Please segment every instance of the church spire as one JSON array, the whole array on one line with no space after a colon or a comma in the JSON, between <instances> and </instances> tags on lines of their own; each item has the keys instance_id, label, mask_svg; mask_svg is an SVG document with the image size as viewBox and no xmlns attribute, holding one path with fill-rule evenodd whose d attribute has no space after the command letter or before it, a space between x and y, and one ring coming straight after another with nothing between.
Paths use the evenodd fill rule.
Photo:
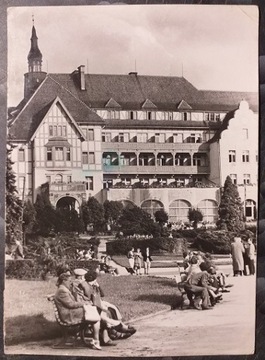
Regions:
<instances>
[{"instance_id":1,"label":"church spire","mask_svg":"<svg viewBox=\"0 0 265 360\"><path fill-rule=\"evenodd\" d=\"M34 24L34 16L32 19L33 24L32 29L31 43L31 47L27 58L28 60L28 72L41 72L42 58L42 54L38 46L38 38L36 32L36 30Z\"/></svg>"}]
</instances>

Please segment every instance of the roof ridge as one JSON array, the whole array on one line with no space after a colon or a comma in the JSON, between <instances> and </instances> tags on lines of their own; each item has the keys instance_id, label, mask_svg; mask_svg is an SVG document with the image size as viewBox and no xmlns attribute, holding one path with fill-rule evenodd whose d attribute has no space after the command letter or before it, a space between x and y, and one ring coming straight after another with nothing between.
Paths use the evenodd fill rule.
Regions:
<instances>
[{"instance_id":1,"label":"roof ridge","mask_svg":"<svg viewBox=\"0 0 265 360\"><path fill-rule=\"evenodd\" d=\"M49 75L47 75L51 78L50 79L54 81L55 83L61 87L66 91L73 97L81 103L88 109L92 112L93 112L98 115L95 110L90 107L84 102L73 94L70 90L65 87L60 83L54 79L54 78L50 76L50 73ZM59 75L61 75L60 73Z\"/></svg>"}]
</instances>

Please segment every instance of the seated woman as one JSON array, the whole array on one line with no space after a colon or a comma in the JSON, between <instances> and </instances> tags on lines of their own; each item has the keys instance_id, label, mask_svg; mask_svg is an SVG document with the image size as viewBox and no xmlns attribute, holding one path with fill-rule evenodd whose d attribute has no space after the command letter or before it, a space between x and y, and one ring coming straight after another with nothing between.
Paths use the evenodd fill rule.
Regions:
<instances>
[{"instance_id":1,"label":"seated woman","mask_svg":"<svg viewBox=\"0 0 265 360\"><path fill-rule=\"evenodd\" d=\"M85 281L80 282L78 288L82 290L84 300L89 299L97 308L104 325L108 329L113 329L118 332L123 333L127 335L126 337L133 335L136 331L135 327L125 325L120 318L116 319L113 319L108 316L109 305L114 306L106 302L102 301L101 296L103 295L102 290L97 282L98 272L94 271L85 274ZM80 297L80 292L73 290L75 294L74 295L78 293Z\"/></svg>"},{"instance_id":2,"label":"seated woman","mask_svg":"<svg viewBox=\"0 0 265 360\"><path fill-rule=\"evenodd\" d=\"M55 298L54 300L58 309L59 314L62 321L70 325L74 325L85 321L85 317L84 302L76 301L72 294L70 290L71 284L71 275L65 272L60 274L57 283L58 288L55 294ZM93 335L92 348L97 350L101 350L99 339L100 321L93 324Z\"/></svg>"}]
</instances>

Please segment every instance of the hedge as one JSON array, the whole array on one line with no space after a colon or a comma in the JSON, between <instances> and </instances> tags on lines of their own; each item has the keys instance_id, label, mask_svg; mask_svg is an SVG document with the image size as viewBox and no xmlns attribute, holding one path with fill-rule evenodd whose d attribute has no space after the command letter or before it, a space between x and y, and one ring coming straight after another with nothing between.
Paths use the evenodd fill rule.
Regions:
<instances>
[{"instance_id":1,"label":"hedge","mask_svg":"<svg viewBox=\"0 0 265 360\"><path fill-rule=\"evenodd\" d=\"M192 245L192 247L205 252L217 254L229 254L231 251L231 243L235 236L239 236L243 239L247 239L248 237L252 238L252 239L255 244L255 236L251 230L245 230L240 233L237 233L219 230L210 231L205 230L205 231L198 234Z\"/></svg>"},{"instance_id":2,"label":"hedge","mask_svg":"<svg viewBox=\"0 0 265 360\"><path fill-rule=\"evenodd\" d=\"M127 255L128 252L133 246L135 249L140 248L142 252L148 246L152 252L157 251L163 251L180 254L182 255L183 251L186 251L186 247L187 247L185 239L181 238L162 238L140 239L132 239L125 238L116 240L106 243L107 254L112 255Z\"/></svg>"},{"instance_id":3,"label":"hedge","mask_svg":"<svg viewBox=\"0 0 265 360\"><path fill-rule=\"evenodd\" d=\"M43 259L26 259L22 260L7 260L5 269L6 277L10 279L13 278L26 280L37 279L46 279L47 273L53 276L57 276L57 271L59 267L67 265L72 272L76 268L84 268L90 271L94 271L98 267L99 263L97 260L84 260L84 261L72 259L59 261L53 260L47 265Z\"/></svg>"}]
</instances>

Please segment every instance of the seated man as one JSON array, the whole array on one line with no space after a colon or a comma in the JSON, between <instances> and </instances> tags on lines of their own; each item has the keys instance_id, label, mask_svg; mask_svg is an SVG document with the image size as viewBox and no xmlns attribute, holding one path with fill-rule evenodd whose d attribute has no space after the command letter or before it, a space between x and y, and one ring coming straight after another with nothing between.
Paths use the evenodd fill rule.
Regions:
<instances>
[{"instance_id":1,"label":"seated man","mask_svg":"<svg viewBox=\"0 0 265 360\"><path fill-rule=\"evenodd\" d=\"M78 324L85 321L85 317L84 302L76 301L72 294L70 290L71 284L71 275L67 273L61 273L58 279L57 284L58 288L55 294L55 302L62 321L70 325ZM93 324L93 337L92 348L94 349L101 350L99 341L99 337L100 321Z\"/></svg>"},{"instance_id":2,"label":"seated man","mask_svg":"<svg viewBox=\"0 0 265 360\"><path fill-rule=\"evenodd\" d=\"M208 275L207 271L202 271L198 273L193 273L187 281L184 286L184 288L187 294L191 306L198 310L206 310L211 309L210 302L210 300L208 290L209 287L208 282ZM200 308L200 303L202 299L202 305ZM193 298L194 295L194 300Z\"/></svg>"}]
</instances>

